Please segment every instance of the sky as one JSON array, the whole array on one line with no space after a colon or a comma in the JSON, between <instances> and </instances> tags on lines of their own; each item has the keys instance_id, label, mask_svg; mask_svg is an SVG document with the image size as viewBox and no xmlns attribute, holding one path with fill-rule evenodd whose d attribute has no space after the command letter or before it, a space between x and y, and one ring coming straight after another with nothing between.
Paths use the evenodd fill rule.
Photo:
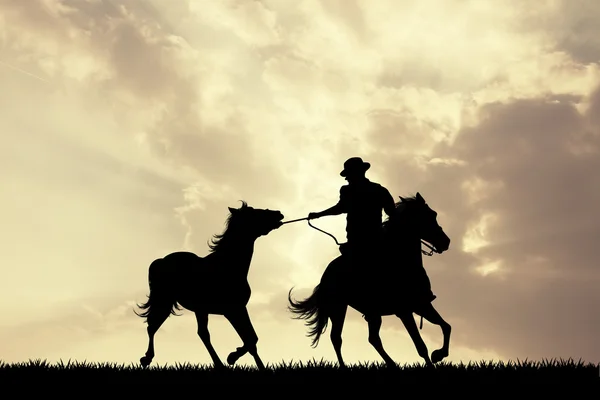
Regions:
<instances>
[{"instance_id":1,"label":"sky","mask_svg":"<svg viewBox=\"0 0 600 400\"><path fill-rule=\"evenodd\" d=\"M395 197L421 193L438 215L438 221L452 240L449 252L424 259L436 298L434 305L453 328L449 361L570 358L600 363L600 274L597 249L600 238L600 47L600 3L594 0L536 0L535 5L517 0L243 0L0 0L0 243L0 359L9 363L34 359L137 363L148 345L145 324L132 311L148 295L147 270L152 260L182 249L206 256L209 237L222 232L229 207L238 207L243 199L256 208L279 209L290 220L335 205L343 179L338 175L346 158L358 156L373 164L366 177L387 187ZM339 250L330 238L301 223L287 225L258 240L248 278L253 292L248 308L259 338L259 354L268 363L314 359L336 360L328 331L317 348L312 350L302 321L294 320L286 309L288 291L294 286L296 299L308 295ZM210 357L196 333L196 320L190 311L168 319L156 336L156 364L210 363ZM381 361L367 340L367 325L356 310L348 309L343 348L346 362ZM384 316L381 337L389 355L401 364L422 361L399 319ZM222 316L209 317L211 339L222 360L242 342ZM344 240L345 217L320 218L315 224ZM442 345L441 329L425 322L422 333L430 352ZM248 354L239 363L255 365Z\"/></svg>"}]
</instances>

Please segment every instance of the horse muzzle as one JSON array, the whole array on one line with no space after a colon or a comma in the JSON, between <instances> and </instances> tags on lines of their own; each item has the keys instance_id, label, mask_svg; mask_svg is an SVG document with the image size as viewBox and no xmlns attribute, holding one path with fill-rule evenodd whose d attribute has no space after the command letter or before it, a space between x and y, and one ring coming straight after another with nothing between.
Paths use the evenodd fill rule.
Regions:
<instances>
[{"instance_id":1,"label":"horse muzzle","mask_svg":"<svg viewBox=\"0 0 600 400\"><path fill-rule=\"evenodd\" d=\"M447 240L443 240L441 245L437 246L435 246L435 251L439 254L441 254L448 250L450 245L450 239L448 238Z\"/></svg>"}]
</instances>

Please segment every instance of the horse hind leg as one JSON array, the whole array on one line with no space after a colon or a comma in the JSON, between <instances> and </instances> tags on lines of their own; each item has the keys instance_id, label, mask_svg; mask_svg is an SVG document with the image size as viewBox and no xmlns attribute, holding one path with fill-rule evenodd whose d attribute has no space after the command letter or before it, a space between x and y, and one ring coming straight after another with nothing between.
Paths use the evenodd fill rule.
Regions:
<instances>
[{"instance_id":1,"label":"horse hind leg","mask_svg":"<svg viewBox=\"0 0 600 400\"><path fill-rule=\"evenodd\" d=\"M388 367L397 367L397 365L392 358L388 355L383 346L380 336L380 330L382 323L382 317L378 315L370 315L367 317L365 317L368 323L369 334L368 341L375 349L384 360Z\"/></svg>"},{"instance_id":2,"label":"horse hind leg","mask_svg":"<svg viewBox=\"0 0 600 400\"><path fill-rule=\"evenodd\" d=\"M155 335L162 325L166 320L169 316L171 312L171 307L152 308L147 317L147 322L148 346L147 350L145 354L140 360L141 365L145 368L150 365L155 355L154 345L154 341Z\"/></svg>"},{"instance_id":3,"label":"horse hind leg","mask_svg":"<svg viewBox=\"0 0 600 400\"><path fill-rule=\"evenodd\" d=\"M338 361L340 368L345 368L346 366L342 356L342 333L346 315L347 309L346 305L332 307L329 317L331 321L331 326L330 339L334 348Z\"/></svg>"},{"instance_id":4,"label":"horse hind leg","mask_svg":"<svg viewBox=\"0 0 600 400\"><path fill-rule=\"evenodd\" d=\"M137 306L141 309L146 310L141 313L134 311L136 315L146 319L148 339L148 347L146 353L140 360L140 362L144 368L150 365L155 355L154 346L154 336L171 313L175 315L175 310L180 308L176 300L176 296L173 290L171 277L167 273L165 259L157 259L150 264L148 275L148 281L150 289L150 293L147 302Z\"/></svg>"},{"instance_id":5,"label":"horse hind leg","mask_svg":"<svg viewBox=\"0 0 600 400\"><path fill-rule=\"evenodd\" d=\"M441 348L433 351L431 355L431 359L434 364L441 361L445 358L449 356L449 349L451 330L451 325L445 321L431 303L429 303L421 309L419 309L416 313L426 319L433 324L440 326L443 334L443 344Z\"/></svg>"},{"instance_id":6,"label":"horse hind leg","mask_svg":"<svg viewBox=\"0 0 600 400\"><path fill-rule=\"evenodd\" d=\"M215 368L220 368L224 367L223 363L218 356L211 342L210 338L210 334L208 330L208 313L200 312L195 312L198 328L198 334L200 338L204 344L213 362Z\"/></svg>"}]
</instances>

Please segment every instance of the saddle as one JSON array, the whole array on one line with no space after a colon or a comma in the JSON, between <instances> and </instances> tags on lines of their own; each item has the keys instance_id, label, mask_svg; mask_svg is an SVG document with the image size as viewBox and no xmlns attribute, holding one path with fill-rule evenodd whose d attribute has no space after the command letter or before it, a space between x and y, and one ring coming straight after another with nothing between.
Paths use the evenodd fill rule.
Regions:
<instances>
[{"instance_id":1,"label":"saddle","mask_svg":"<svg viewBox=\"0 0 600 400\"><path fill-rule=\"evenodd\" d=\"M345 267L352 271L351 276L366 284L367 282L374 283L381 280L387 279L382 275L387 268L383 265L385 257L381 257L376 246L372 245L341 243L339 248Z\"/></svg>"},{"instance_id":2,"label":"saddle","mask_svg":"<svg viewBox=\"0 0 600 400\"><path fill-rule=\"evenodd\" d=\"M370 252L377 255L377 251L380 250L379 245L375 243L371 243L359 245L346 242L339 245L339 249L340 253L344 256L352 256L359 257L366 256Z\"/></svg>"}]
</instances>

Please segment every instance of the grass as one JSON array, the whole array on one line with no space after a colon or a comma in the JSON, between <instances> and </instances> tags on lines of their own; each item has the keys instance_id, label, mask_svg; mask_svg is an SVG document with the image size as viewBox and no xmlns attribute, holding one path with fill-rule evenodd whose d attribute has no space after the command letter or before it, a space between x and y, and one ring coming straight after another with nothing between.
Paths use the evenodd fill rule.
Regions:
<instances>
[{"instance_id":1,"label":"grass","mask_svg":"<svg viewBox=\"0 0 600 400\"><path fill-rule=\"evenodd\" d=\"M259 371L254 367L237 366L223 370L216 370L209 366L185 364L177 364L173 366L152 366L145 370L137 365L112 364L106 363L100 364L70 361L52 364L42 360L31 360L26 362L10 364L0 361L0 382L27 384L44 382L61 383L81 382L94 383L127 383L136 382L136 386L144 383L177 385L189 383L200 384L297 384L308 381L332 384L350 382L356 384L373 382L377 384L394 383L458 383L463 382L529 383L533 382L568 383L600 382L600 365L570 359L566 360L555 360L503 362L476 362L452 364L444 362L437 364L435 368L428 368L417 364L400 366L396 369L390 369L381 364L363 364L351 365L345 370L339 369L336 363L316 361L268 365L267 371Z\"/></svg>"}]
</instances>

